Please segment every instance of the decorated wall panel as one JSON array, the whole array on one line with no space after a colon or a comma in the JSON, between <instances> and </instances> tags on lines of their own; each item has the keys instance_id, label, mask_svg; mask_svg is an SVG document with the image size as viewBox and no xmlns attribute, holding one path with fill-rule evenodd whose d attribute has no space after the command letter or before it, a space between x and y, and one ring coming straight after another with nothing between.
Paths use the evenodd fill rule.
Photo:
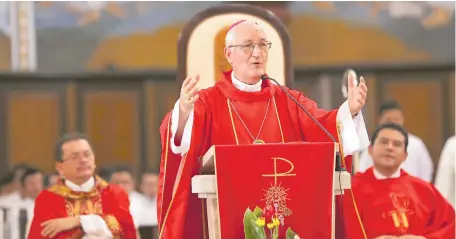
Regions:
<instances>
[{"instance_id":1,"label":"decorated wall panel","mask_svg":"<svg viewBox=\"0 0 456 239\"><path fill-rule=\"evenodd\" d=\"M264 6L277 14L286 24L292 40L293 60L295 66L317 66L406 62L454 62L454 10L455 6L454 2L438 2L424 1L415 2L290 2L271 7L265 2L258 2L254 5ZM218 2L82 2L69 1L65 2L34 2L35 35L38 70L43 72L75 72L84 70L161 68L174 69L177 63L177 42L181 31L186 22L197 13L209 7L227 3ZM11 65L11 47L10 2L1 2L0 7L0 63L0 69L9 69Z\"/></svg>"}]
</instances>

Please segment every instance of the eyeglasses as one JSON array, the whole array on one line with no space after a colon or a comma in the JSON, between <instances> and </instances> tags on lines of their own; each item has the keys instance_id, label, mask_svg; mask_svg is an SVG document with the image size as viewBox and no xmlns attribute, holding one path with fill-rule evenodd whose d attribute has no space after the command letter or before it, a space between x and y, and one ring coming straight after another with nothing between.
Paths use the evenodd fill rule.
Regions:
<instances>
[{"instance_id":1,"label":"eyeglasses","mask_svg":"<svg viewBox=\"0 0 456 239\"><path fill-rule=\"evenodd\" d=\"M82 161L82 159L89 159L93 154L89 152L86 152L82 154L73 154L63 159L64 162L68 161L73 162Z\"/></svg>"},{"instance_id":2,"label":"eyeglasses","mask_svg":"<svg viewBox=\"0 0 456 239\"><path fill-rule=\"evenodd\" d=\"M243 45L233 45L229 46L230 48L233 47L238 47L242 49L244 51L248 53L252 53L257 45L260 50L260 51L264 52L268 51L271 47L272 43L270 42L263 42L261 43L251 43Z\"/></svg>"}]
</instances>

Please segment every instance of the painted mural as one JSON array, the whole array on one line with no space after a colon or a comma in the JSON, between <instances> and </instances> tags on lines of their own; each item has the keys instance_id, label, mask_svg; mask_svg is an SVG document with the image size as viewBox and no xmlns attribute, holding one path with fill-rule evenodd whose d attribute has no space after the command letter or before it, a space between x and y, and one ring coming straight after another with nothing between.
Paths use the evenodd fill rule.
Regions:
<instances>
[{"instance_id":1,"label":"painted mural","mask_svg":"<svg viewBox=\"0 0 456 239\"><path fill-rule=\"evenodd\" d=\"M0 1L0 71L4 71L10 69L11 64L10 63L10 40L9 33L10 35L8 21L9 16L8 7L8 3L4 1Z\"/></svg>"},{"instance_id":2,"label":"painted mural","mask_svg":"<svg viewBox=\"0 0 456 239\"><path fill-rule=\"evenodd\" d=\"M197 13L209 7L224 3L216 2L70 2L36 2L34 7L38 63L38 72L74 72L110 69L128 70L158 68L175 69L177 61L177 44L179 33L187 21ZM287 26L292 40L293 58L295 66L311 66L404 62L454 62L455 39L454 2L291 2L283 6L290 16ZM0 2L0 70L9 68L9 49L8 2Z\"/></svg>"}]
</instances>

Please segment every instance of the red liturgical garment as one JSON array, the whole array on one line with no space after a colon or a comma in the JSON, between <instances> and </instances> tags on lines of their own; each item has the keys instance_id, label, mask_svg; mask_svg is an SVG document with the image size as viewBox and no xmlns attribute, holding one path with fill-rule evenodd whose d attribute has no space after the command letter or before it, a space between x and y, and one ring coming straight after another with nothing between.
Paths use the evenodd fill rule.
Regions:
<instances>
[{"instance_id":1,"label":"red liturgical garment","mask_svg":"<svg viewBox=\"0 0 456 239\"><path fill-rule=\"evenodd\" d=\"M198 158L204 155L212 145L221 145L252 144L254 140L249 132L255 137L259 134L258 138L267 143L292 142L298 141L317 142L331 142L330 138L277 86L267 81L263 81L261 92L245 92L236 88L231 81L231 70L223 74L221 79L212 87L199 91L199 98L195 104L190 150L182 157L173 153L169 142L172 136L170 127L171 113L167 114L160 128L162 144L162 156L160 170L159 191L157 207L158 208L160 239L198 239L203 238L204 209L203 202L196 195L191 193L191 178L199 172ZM316 103L294 90L289 91L337 140L338 134L336 119L338 110L327 111L318 108Z\"/></svg>"},{"instance_id":2,"label":"red liturgical garment","mask_svg":"<svg viewBox=\"0 0 456 239\"><path fill-rule=\"evenodd\" d=\"M344 202L345 206L344 210L346 226L346 238L354 239L365 238L374 238L384 235L391 235L395 236L408 235L422 236L428 239L455 239L455 211L446 199L445 200L433 185L422 180L412 176L401 170L401 176L397 178L381 179L375 178L372 167L362 173L356 174L353 178L352 187L352 191L356 200L356 204L357 208L353 208L352 198L350 194L344 198ZM355 210L357 209L359 213L359 219L356 215Z\"/></svg>"},{"instance_id":3,"label":"red liturgical garment","mask_svg":"<svg viewBox=\"0 0 456 239\"><path fill-rule=\"evenodd\" d=\"M101 216L104 220L108 228L112 232L113 238L132 239L137 238L136 230L131 216L129 210L129 201L128 196L124 190L114 185L109 185L104 181L97 177L95 186L90 192L76 192L67 187L62 180L51 188L40 193L35 202L35 211L28 238L31 239L44 239L41 235L42 228L41 224L48 220L72 216L93 214ZM69 231L58 233L53 239L83 238L85 234L81 228L77 228Z\"/></svg>"}]
</instances>

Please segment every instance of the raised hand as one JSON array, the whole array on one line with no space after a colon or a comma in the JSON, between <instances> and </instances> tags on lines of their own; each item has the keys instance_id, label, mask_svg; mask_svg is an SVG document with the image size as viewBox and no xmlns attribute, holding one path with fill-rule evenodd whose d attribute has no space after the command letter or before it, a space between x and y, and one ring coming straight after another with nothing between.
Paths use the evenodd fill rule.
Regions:
<instances>
[{"instance_id":1,"label":"raised hand","mask_svg":"<svg viewBox=\"0 0 456 239\"><path fill-rule=\"evenodd\" d=\"M179 99L180 109L181 113L189 113L193 108L194 104L199 97L199 95L195 93L199 90L196 86L201 76L197 75L193 78L189 76L185 79L182 85L180 93L180 101Z\"/></svg>"},{"instance_id":2,"label":"raised hand","mask_svg":"<svg viewBox=\"0 0 456 239\"><path fill-rule=\"evenodd\" d=\"M350 72L348 76L348 102L350 111L352 115L353 116L357 115L363 107L365 104L366 99L367 95L367 87L364 79L361 75L360 80L360 82L358 86L356 84L357 81L356 76L354 72Z\"/></svg>"}]
</instances>

